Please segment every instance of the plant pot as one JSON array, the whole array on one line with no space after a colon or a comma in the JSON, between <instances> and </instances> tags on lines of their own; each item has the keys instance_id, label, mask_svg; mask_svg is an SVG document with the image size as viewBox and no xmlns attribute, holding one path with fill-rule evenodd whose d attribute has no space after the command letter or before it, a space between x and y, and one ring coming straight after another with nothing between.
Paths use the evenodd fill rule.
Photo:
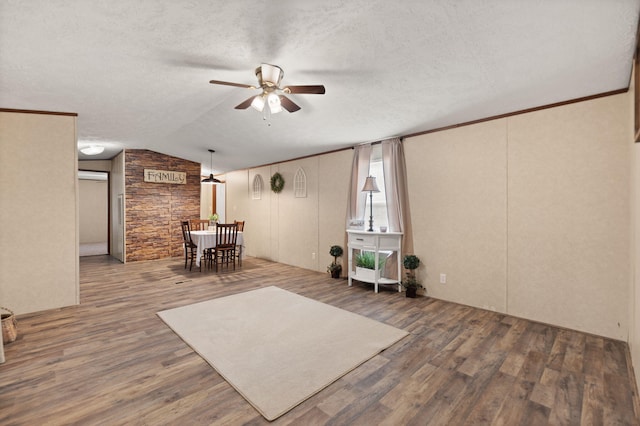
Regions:
<instances>
[{"instance_id":1,"label":"plant pot","mask_svg":"<svg viewBox=\"0 0 640 426\"><path fill-rule=\"evenodd\" d=\"M375 282L376 278L379 278L380 270L376 271L372 269L364 268L360 267L356 267L356 279L359 279L370 282Z\"/></svg>"},{"instance_id":2,"label":"plant pot","mask_svg":"<svg viewBox=\"0 0 640 426\"><path fill-rule=\"evenodd\" d=\"M341 278L340 277L341 269L338 268L331 271L331 277L335 279Z\"/></svg>"},{"instance_id":3,"label":"plant pot","mask_svg":"<svg viewBox=\"0 0 640 426\"><path fill-rule=\"evenodd\" d=\"M413 287L406 289L406 297L411 298L416 298L417 296L417 288Z\"/></svg>"}]
</instances>

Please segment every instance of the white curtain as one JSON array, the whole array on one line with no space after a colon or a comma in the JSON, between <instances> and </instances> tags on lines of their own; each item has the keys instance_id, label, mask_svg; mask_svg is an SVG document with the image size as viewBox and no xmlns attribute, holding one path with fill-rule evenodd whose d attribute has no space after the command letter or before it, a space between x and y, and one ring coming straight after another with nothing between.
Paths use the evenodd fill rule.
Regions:
<instances>
[{"instance_id":1,"label":"white curtain","mask_svg":"<svg viewBox=\"0 0 640 426\"><path fill-rule=\"evenodd\" d=\"M371 152L371 144L358 145L354 149L354 154L352 164L352 171L349 189L346 223L346 228L349 229L353 221L363 221L365 216L366 201L367 193L361 191L364 185L366 178L369 173L369 167Z\"/></svg>"},{"instance_id":2,"label":"white curtain","mask_svg":"<svg viewBox=\"0 0 640 426\"><path fill-rule=\"evenodd\" d=\"M413 243L407 184L406 168L402 142L397 138L382 141L382 153L386 200L389 229L392 232L403 232L402 254L413 254Z\"/></svg>"}]
</instances>

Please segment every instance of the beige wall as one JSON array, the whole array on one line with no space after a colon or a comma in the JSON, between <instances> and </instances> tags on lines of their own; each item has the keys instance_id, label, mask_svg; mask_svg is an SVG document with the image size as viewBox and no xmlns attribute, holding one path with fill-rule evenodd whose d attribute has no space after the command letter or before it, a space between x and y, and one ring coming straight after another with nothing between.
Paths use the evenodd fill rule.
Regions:
<instances>
[{"instance_id":1,"label":"beige wall","mask_svg":"<svg viewBox=\"0 0 640 426\"><path fill-rule=\"evenodd\" d=\"M246 220L244 236L247 254L305 268L324 272L333 259L328 253L330 246L336 244L344 246L346 203L346 182L349 177L352 152L348 150L294 161L281 163L277 165L233 172L226 175L227 213L231 219ZM307 198L295 198L293 190L293 178L299 167L303 169L307 179ZM275 194L270 189L270 178L277 171L281 173L285 181L285 187L281 193ZM264 184L261 199L253 199L253 181L257 174L261 176Z\"/></svg>"},{"instance_id":2,"label":"beige wall","mask_svg":"<svg viewBox=\"0 0 640 426\"><path fill-rule=\"evenodd\" d=\"M66 306L79 303L78 204L76 130L76 117L71 115L56 115L0 112L0 221L3 225L0 235L0 301L18 314ZM29 237L28 230L38 231Z\"/></svg>"},{"instance_id":3,"label":"beige wall","mask_svg":"<svg viewBox=\"0 0 640 426\"><path fill-rule=\"evenodd\" d=\"M631 284L629 290L629 338L628 338L633 366L637 383L640 383L640 221L638 217L640 213L640 143L634 143L634 93L636 89L640 89L635 87L635 74L633 74L631 81L632 82L628 96L629 114L629 128L628 137L631 142L632 147L631 164L632 171L631 178L631 198L632 238L631 263L632 267L631 280Z\"/></svg>"},{"instance_id":4,"label":"beige wall","mask_svg":"<svg viewBox=\"0 0 640 426\"><path fill-rule=\"evenodd\" d=\"M637 383L640 383L640 248L640 223L638 219L638 215L640 211L640 143L636 143L633 148L633 166L634 170L633 189L633 198L634 204L632 209L634 226L633 235L633 278L630 290L629 304L630 316L629 345Z\"/></svg>"},{"instance_id":5,"label":"beige wall","mask_svg":"<svg viewBox=\"0 0 640 426\"><path fill-rule=\"evenodd\" d=\"M78 170L93 171L101 171L110 172L112 167L111 160L82 160L78 162Z\"/></svg>"},{"instance_id":6,"label":"beige wall","mask_svg":"<svg viewBox=\"0 0 640 426\"><path fill-rule=\"evenodd\" d=\"M508 215L508 314L552 323L574 329L625 340L628 334L628 305L630 234L630 146L628 138L628 110L626 95L619 95L508 118Z\"/></svg>"},{"instance_id":7,"label":"beige wall","mask_svg":"<svg viewBox=\"0 0 640 426\"><path fill-rule=\"evenodd\" d=\"M125 202L125 184L124 161L124 150L111 160L110 187L111 195L110 193L111 204L110 208L111 214L111 227L110 250L110 255L125 263L125 251L124 247L126 218L124 210Z\"/></svg>"},{"instance_id":8,"label":"beige wall","mask_svg":"<svg viewBox=\"0 0 640 426\"><path fill-rule=\"evenodd\" d=\"M629 184L630 180L627 101L626 95L618 95L411 138L405 142L416 253L426 262L423 277L428 293L435 297L619 339L626 340L628 331L627 296L629 277ZM439 284L440 273L447 273L447 284Z\"/></svg>"},{"instance_id":9,"label":"beige wall","mask_svg":"<svg viewBox=\"0 0 640 426\"><path fill-rule=\"evenodd\" d=\"M628 95L622 94L405 139L405 146L415 250L426 266L418 270L430 296L627 341L629 330L630 243L631 225L629 200L631 176ZM248 254L323 272L331 260L327 252L331 244L344 245L344 221L348 180L352 150L227 174L229 197L238 214L248 216ZM300 200L293 198L291 180L298 165L306 169L312 199ZM266 183L262 201L250 200L250 189L254 174L260 173ZM288 183L280 196L269 191L269 178L278 169ZM439 284L441 272L447 275L447 284ZM313 262L310 254L317 251L319 262Z\"/></svg>"},{"instance_id":10,"label":"beige wall","mask_svg":"<svg viewBox=\"0 0 640 426\"><path fill-rule=\"evenodd\" d=\"M91 243L106 242L108 239L108 181L88 180L79 180L79 240L81 244L86 243Z\"/></svg>"},{"instance_id":11,"label":"beige wall","mask_svg":"<svg viewBox=\"0 0 640 426\"><path fill-rule=\"evenodd\" d=\"M473 126L467 126L449 131L430 134L406 140L404 144L408 178L412 223L414 234L414 252L425 265L418 270L430 296L502 312L506 311L506 221L507 191L506 136L504 120L497 120ZM446 274L446 284L440 284L440 274Z\"/></svg>"}]
</instances>

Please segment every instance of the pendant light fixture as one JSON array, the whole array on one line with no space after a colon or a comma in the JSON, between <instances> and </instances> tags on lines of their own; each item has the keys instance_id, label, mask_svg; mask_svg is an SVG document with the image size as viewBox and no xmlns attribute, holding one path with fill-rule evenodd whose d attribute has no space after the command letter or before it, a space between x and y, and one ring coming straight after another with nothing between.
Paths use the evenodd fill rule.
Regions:
<instances>
[{"instance_id":1,"label":"pendant light fixture","mask_svg":"<svg viewBox=\"0 0 640 426\"><path fill-rule=\"evenodd\" d=\"M211 170L209 177L202 180L201 183L212 184L218 184L222 183L222 182L214 177L212 172L213 170L213 164L212 157L215 150L211 149L207 150L211 153L211 164L210 162L211 167L210 172Z\"/></svg>"}]
</instances>

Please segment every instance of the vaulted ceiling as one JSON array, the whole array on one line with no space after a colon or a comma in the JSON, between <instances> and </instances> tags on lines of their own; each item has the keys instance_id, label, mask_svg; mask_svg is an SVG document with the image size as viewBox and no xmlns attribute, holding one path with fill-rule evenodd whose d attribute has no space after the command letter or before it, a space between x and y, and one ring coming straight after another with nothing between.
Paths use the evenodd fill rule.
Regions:
<instances>
[{"instance_id":1,"label":"vaulted ceiling","mask_svg":"<svg viewBox=\"0 0 640 426\"><path fill-rule=\"evenodd\" d=\"M209 149L215 149L212 172L219 173L309 155L531 108L628 88L637 33L640 0L568 0L542 1L466 0L411 0L396 2L373 0L326 1L274 0L107 0L0 0L0 108L78 112L78 145L100 144L108 147L101 156L80 158L110 158L123 148L148 149L203 163L204 173L209 174ZM236 110L235 106L258 92L249 89L208 84L211 79L256 85L255 69L262 63L276 64L284 69L283 85L324 84L326 95L286 95L303 108L299 112L274 114L268 122L256 109Z\"/></svg>"}]
</instances>

